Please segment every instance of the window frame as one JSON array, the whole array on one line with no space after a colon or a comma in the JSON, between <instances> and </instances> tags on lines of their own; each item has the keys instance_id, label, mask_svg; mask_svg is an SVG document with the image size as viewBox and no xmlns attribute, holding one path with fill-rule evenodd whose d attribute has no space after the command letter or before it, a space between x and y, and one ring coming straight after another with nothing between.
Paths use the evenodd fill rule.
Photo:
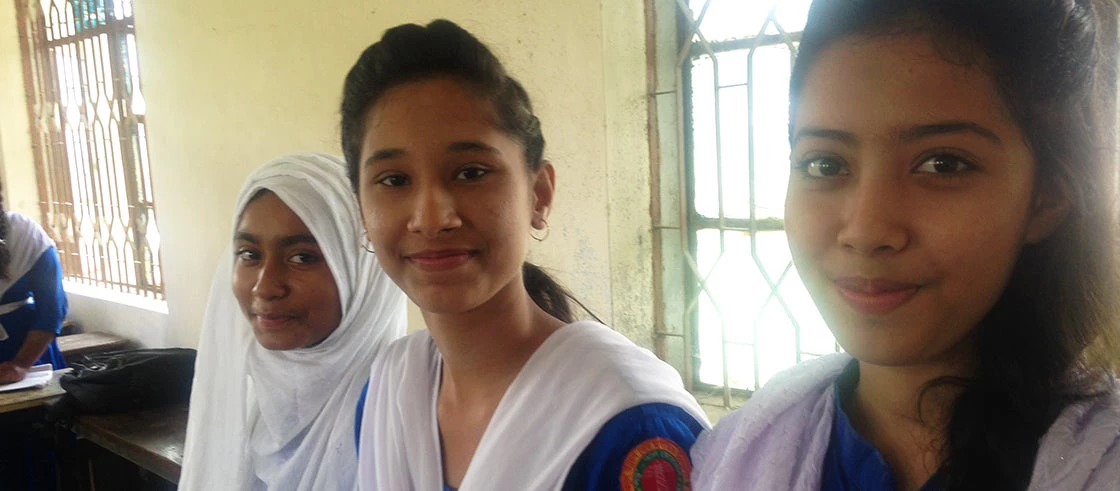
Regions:
<instances>
[{"instance_id":1,"label":"window frame","mask_svg":"<svg viewBox=\"0 0 1120 491\"><path fill-rule=\"evenodd\" d=\"M93 0L48 1L51 12L43 12L43 3L35 0L15 0L36 178L38 188L40 223L56 243L65 280L147 298L164 301L165 293L158 240L158 230L148 154L145 110L135 113L137 97L142 98L137 57L135 38L135 20L131 1ZM58 61L66 57L73 58L68 89L81 91L77 110L63 107L63 85ZM93 97L106 99L110 118L86 114ZM115 14L115 4L126 5L119 19ZM63 25L47 24L55 13ZM75 121L70 121L68 110L81 114ZM73 25L67 25L67 15L73 15Z\"/></svg>"}]
</instances>

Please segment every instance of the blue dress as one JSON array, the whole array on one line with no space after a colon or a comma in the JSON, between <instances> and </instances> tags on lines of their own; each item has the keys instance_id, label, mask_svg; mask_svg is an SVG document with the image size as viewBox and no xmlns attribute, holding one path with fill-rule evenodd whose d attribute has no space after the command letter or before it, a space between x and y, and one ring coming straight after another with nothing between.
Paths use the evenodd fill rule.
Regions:
<instances>
[{"instance_id":1,"label":"blue dress","mask_svg":"<svg viewBox=\"0 0 1120 491\"><path fill-rule=\"evenodd\" d=\"M673 491L688 489L691 470L689 452L703 428L694 418L681 408L664 403L653 403L632 407L618 414L604 424L595 437L573 464L563 486L564 490L604 491L609 490ZM368 387L367 382L358 401L355 422L355 442L359 441L362 414ZM445 486L444 491L454 491L456 489Z\"/></svg>"},{"instance_id":2,"label":"blue dress","mask_svg":"<svg viewBox=\"0 0 1120 491\"><path fill-rule=\"evenodd\" d=\"M896 477L878 449L858 434L843 409L842 402L850 397L859 379L858 361L852 360L844 370L834 386L835 394L835 411L829 444L825 456L822 477L822 491L896 491ZM921 491L933 491L941 488L937 474L922 486Z\"/></svg>"},{"instance_id":3,"label":"blue dress","mask_svg":"<svg viewBox=\"0 0 1120 491\"><path fill-rule=\"evenodd\" d=\"M11 360L16 356L30 331L37 330L49 331L57 335L61 332L62 324L68 309L68 304L62 284L62 270L55 247L49 247L38 259L29 271L14 282L0 298L0 304L21 301L29 297L33 298L34 302L7 314L0 315L0 322L9 335L8 339L0 342L0 362ZM51 363L55 369L65 368L66 364L56 342L52 341L36 364Z\"/></svg>"}]
</instances>

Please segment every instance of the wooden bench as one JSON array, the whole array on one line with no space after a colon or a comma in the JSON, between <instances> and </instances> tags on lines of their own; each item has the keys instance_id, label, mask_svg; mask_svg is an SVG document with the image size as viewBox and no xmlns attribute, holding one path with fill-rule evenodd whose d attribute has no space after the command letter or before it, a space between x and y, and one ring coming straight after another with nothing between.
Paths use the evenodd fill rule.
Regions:
<instances>
[{"instance_id":1,"label":"wooden bench","mask_svg":"<svg viewBox=\"0 0 1120 491\"><path fill-rule=\"evenodd\" d=\"M60 336L56 338L60 350L64 357L68 359L81 354L110 351L129 348L133 345L130 340L107 333L91 332Z\"/></svg>"},{"instance_id":2,"label":"wooden bench","mask_svg":"<svg viewBox=\"0 0 1120 491\"><path fill-rule=\"evenodd\" d=\"M99 446L172 483L177 483L179 479L185 441L188 410L187 406L173 406L111 414L77 416L75 430L78 438L89 440Z\"/></svg>"}]
</instances>

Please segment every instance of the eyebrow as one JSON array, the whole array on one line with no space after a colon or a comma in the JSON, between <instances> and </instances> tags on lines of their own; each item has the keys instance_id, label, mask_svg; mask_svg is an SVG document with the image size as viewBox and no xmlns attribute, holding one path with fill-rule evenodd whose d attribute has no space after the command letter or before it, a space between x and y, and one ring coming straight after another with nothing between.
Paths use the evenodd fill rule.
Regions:
<instances>
[{"instance_id":1,"label":"eyebrow","mask_svg":"<svg viewBox=\"0 0 1120 491\"><path fill-rule=\"evenodd\" d=\"M1002 145L1002 141L994 131L976 123L964 121L949 121L936 123L920 125L899 131L897 139L908 142L939 135L963 133L972 133L990 141L997 145ZM838 130L811 126L802 129L797 132L793 140L794 144L803 137L813 137L839 141L851 145L858 143L858 139L854 133Z\"/></svg>"},{"instance_id":2,"label":"eyebrow","mask_svg":"<svg viewBox=\"0 0 1120 491\"><path fill-rule=\"evenodd\" d=\"M796 133L793 139L794 144L801 139L805 137L813 137L834 140L851 145L857 143L858 139L854 133L838 130L810 126L803 128Z\"/></svg>"},{"instance_id":3,"label":"eyebrow","mask_svg":"<svg viewBox=\"0 0 1120 491\"><path fill-rule=\"evenodd\" d=\"M281 247L287 247L300 244L308 244L318 246L317 240L311 234L298 234L284 237L277 243ZM256 236L247 232L240 231L235 233L234 240L248 242L254 244L260 244Z\"/></svg>"},{"instance_id":4,"label":"eyebrow","mask_svg":"<svg viewBox=\"0 0 1120 491\"><path fill-rule=\"evenodd\" d=\"M903 130L899 134L899 139L906 141L914 141L932 136L948 134L965 133L972 133L988 140L997 145L1002 145L1002 141L995 132L987 128L976 123L965 121L949 121L937 123L917 126Z\"/></svg>"},{"instance_id":5,"label":"eyebrow","mask_svg":"<svg viewBox=\"0 0 1120 491\"><path fill-rule=\"evenodd\" d=\"M448 145L447 150L453 153L476 152L484 152L501 156L502 152L497 148L479 141L468 140L454 142ZM408 152L401 148L389 148L375 151L362 165L368 166L380 161L389 160L403 156Z\"/></svg>"}]
</instances>

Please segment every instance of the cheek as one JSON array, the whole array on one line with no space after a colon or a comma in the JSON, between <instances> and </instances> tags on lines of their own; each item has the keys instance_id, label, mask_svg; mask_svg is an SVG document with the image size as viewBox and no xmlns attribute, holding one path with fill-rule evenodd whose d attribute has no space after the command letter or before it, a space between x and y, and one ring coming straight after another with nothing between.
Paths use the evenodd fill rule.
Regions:
<instances>
[{"instance_id":1,"label":"cheek","mask_svg":"<svg viewBox=\"0 0 1120 491\"><path fill-rule=\"evenodd\" d=\"M785 224L789 245L795 261L803 261L814 255L814 251L827 247L832 241L829 237L834 227L829 223L834 219L825 212L830 208L823 204L813 202L801 194L791 191L786 203Z\"/></svg>"},{"instance_id":2,"label":"cheek","mask_svg":"<svg viewBox=\"0 0 1120 491\"><path fill-rule=\"evenodd\" d=\"M252 298L253 278L250 272L235 265L231 280L231 286L232 292L238 303L243 313L247 313L251 304Z\"/></svg>"}]
</instances>

